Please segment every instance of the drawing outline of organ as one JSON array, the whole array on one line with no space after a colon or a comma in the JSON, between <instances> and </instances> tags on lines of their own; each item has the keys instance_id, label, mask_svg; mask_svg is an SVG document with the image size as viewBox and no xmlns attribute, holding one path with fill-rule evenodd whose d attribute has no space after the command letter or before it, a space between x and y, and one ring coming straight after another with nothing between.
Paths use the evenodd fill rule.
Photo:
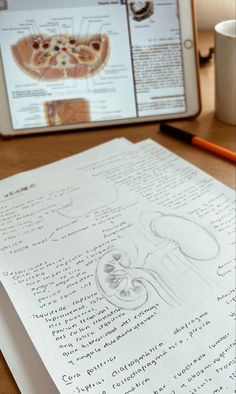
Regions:
<instances>
[{"instance_id":1,"label":"drawing outline of organ","mask_svg":"<svg viewBox=\"0 0 236 394\"><path fill-rule=\"evenodd\" d=\"M157 295L166 303L172 306L180 304L180 299L173 289L170 281L162 276L161 264L166 264L170 262L174 264L180 263L189 268L203 280L209 284L206 277L191 260L200 261L207 261L216 257L219 252L219 246L213 235L209 233L206 229L192 221L179 216L159 214L152 212L149 220L149 228L154 236L159 238L159 242L154 245L152 242L148 242L147 238L143 236L145 241L141 244L141 248L144 244L144 250L141 257L137 246L137 258L132 258L130 254L126 252L125 248L116 248L109 251L102 256L97 265L96 276L96 282L99 290L109 302L118 307L125 309L137 309L146 303L149 298L149 291L154 290ZM188 239L183 238L183 232L185 236L191 231L193 237L198 237L197 245L192 246ZM184 226L184 231L176 233L172 230L176 230L176 226ZM198 248L204 244L208 244L206 248ZM135 231L132 237L135 238Z\"/></svg>"},{"instance_id":2,"label":"drawing outline of organ","mask_svg":"<svg viewBox=\"0 0 236 394\"><path fill-rule=\"evenodd\" d=\"M162 281L157 271L150 266L146 266L146 261L141 265L135 260L133 261L129 254L125 250L117 248L109 251L102 256L97 265L96 274L96 282L99 290L108 301L117 307L124 309L138 309L148 301L149 295L149 290L154 289L160 298L164 300L167 304L172 305L178 303L176 296L170 287Z\"/></svg>"},{"instance_id":3,"label":"drawing outline of organ","mask_svg":"<svg viewBox=\"0 0 236 394\"><path fill-rule=\"evenodd\" d=\"M93 76L101 71L107 63L110 51L108 35L102 34L97 34L86 38L63 34L51 36L41 34L37 35L31 35L19 40L16 44L12 45L12 51L16 64L25 72L32 77L42 80L51 81L66 78L77 78L81 79Z\"/></svg>"},{"instance_id":4,"label":"drawing outline of organ","mask_svg":"<svg viewBox=\"0 0 236 394\"><path fill-rule=\"evenodd\" d=\"M158 261L159 265L161 263L170 270L170 264L175 265L181 273L181 265L190 269L204 281L210 285L212 281L208 279L207 275L202 272L200 265L205 262L215 259L219 255L220 247L214 235L202 226L189 219L177 215L165 214L158 212L147 212L142 215L141 221L147 227L154 238L153 239L156 245L158 245L157 249L147 255L145 259L147 261ZM163 271L159 270L163 278Z\"/></svg>"},{"instance_id":5,"label":"drawing outline of organ","mask_svg":"<svg viewBox=\"0 0 236 394\"><path fill-rule=\"evenodd\" d=\"M200 225L191 220L178 215L166 214L160 212L144 213L143 216L144 221L146 215L146 224L148 220L151 233L156 237L157 237L164 242L169 242L173 245L172 249L177 248L185 257L190 258L196 261L204 261L213 259L219 254L219 245L213 234L212 234Z\"/></svg>"}]
</instances>

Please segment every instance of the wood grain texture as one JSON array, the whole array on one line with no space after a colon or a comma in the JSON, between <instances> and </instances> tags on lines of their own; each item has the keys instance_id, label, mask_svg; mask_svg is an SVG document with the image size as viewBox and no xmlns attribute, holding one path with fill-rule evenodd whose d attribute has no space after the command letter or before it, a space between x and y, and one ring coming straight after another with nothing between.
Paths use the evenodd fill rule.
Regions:
<instances>
[{"instance_id":1,"label":"wood grain texture","mask_svg":"<svg viewBox=\"0 0 236 394\"><path fill-rule=\"evenodd\" d=\"M111 127L88 131L69 132L20 137L9 139L0 139L0 179L58 160L80 152L117 137L125 137L133 142L138 142L147 138L151 138L180 156L208 173L230 187L235 188L235 164L207 152L201 150L196 147L187 145L181 142L159 133L159 124L154 122L145 124L117 127ZM202 112L197 118L193 119L175 121L169 122L174 126L182 128L187 131L193 132L197 135L221 145L232 150L236 150L236 128L221 122L215 118L214 109L214 61L212 60L200 69L200 77L202 97ZM18 394L19 392L12 376L6 364L2 355L0 355L0 394ZM207 53L209 47L213 45L213 34L210 32L199 32L199 48L202 53Z\"/></svg>"}]
</instances>

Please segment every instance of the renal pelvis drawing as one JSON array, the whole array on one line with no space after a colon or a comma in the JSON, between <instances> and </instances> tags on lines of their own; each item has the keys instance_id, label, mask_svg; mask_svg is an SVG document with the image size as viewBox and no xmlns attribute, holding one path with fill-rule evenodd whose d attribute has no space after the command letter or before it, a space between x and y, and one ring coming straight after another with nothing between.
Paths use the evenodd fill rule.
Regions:
<instances>
[{"instance_id":1,"label":"renal pelvis drawing","mask_svg":"<svg viewBox=\"0 0 236 394\"><path fill-rule=\"evenodd\" d=\"M142 230L138 229L132 231L128 237L123 242L121 247L111 249L101 257L97 264L96 275L96 282L99 290L110 303L120 308L127 309L137 309L146 303L149 298L150 294L155 294L159 299L172 306L180 304L181 300L172 285L174 276L179 277L187 272L197 275L200 280L210 284L206 274L202 270L200 266L202 263L214 259L219 253L220 247L214 236L206 229L193 221L180 216L168 215L158 212L148 212L140 214L140 221L143 227Z\"/></svg>"}]
</instances>

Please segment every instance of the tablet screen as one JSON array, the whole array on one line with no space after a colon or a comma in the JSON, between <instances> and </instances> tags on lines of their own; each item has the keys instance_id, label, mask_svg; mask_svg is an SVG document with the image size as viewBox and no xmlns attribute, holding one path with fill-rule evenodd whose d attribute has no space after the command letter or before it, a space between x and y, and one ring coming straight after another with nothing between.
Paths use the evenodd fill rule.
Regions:
<instances>
[{"instance_id":1,"label":"tablet screen","mask_svg":"<svg viewBox=\"0 0 236 394\"><path fill-rule=\"evenodd\" d=\"M55 126L87 124L139 118L150 118L165 114L185 113L186 109L186 100L178 0L159 0L143 2L122 0L118 1L76 0L39 1L31 0L0 0L0 37L3 68L13 130L50 127Z\"/></svg>"}]
</instances>

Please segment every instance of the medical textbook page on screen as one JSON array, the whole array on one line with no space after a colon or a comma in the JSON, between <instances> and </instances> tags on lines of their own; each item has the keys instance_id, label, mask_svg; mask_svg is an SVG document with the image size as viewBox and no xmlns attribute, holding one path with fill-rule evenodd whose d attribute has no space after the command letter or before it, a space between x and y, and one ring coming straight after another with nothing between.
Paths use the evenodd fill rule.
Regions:
<instances>
[{"instance_id":1,"label":"medical textbook page on screen","mask_svg":"<svg viewBox=\"0 0 236 394\"><path fill-rule=\"evenodd\" d=\"M2 63L11 127L14 133L54 130L131 122L143 120L152 120L159 116L185 116L187 109L179 11L179 0L166 1L160 0L146 2L126 1L69 0L65 3L61 0L40 0L2 0L0 4L0 38Z\"/></svg>"}]
</instances>

